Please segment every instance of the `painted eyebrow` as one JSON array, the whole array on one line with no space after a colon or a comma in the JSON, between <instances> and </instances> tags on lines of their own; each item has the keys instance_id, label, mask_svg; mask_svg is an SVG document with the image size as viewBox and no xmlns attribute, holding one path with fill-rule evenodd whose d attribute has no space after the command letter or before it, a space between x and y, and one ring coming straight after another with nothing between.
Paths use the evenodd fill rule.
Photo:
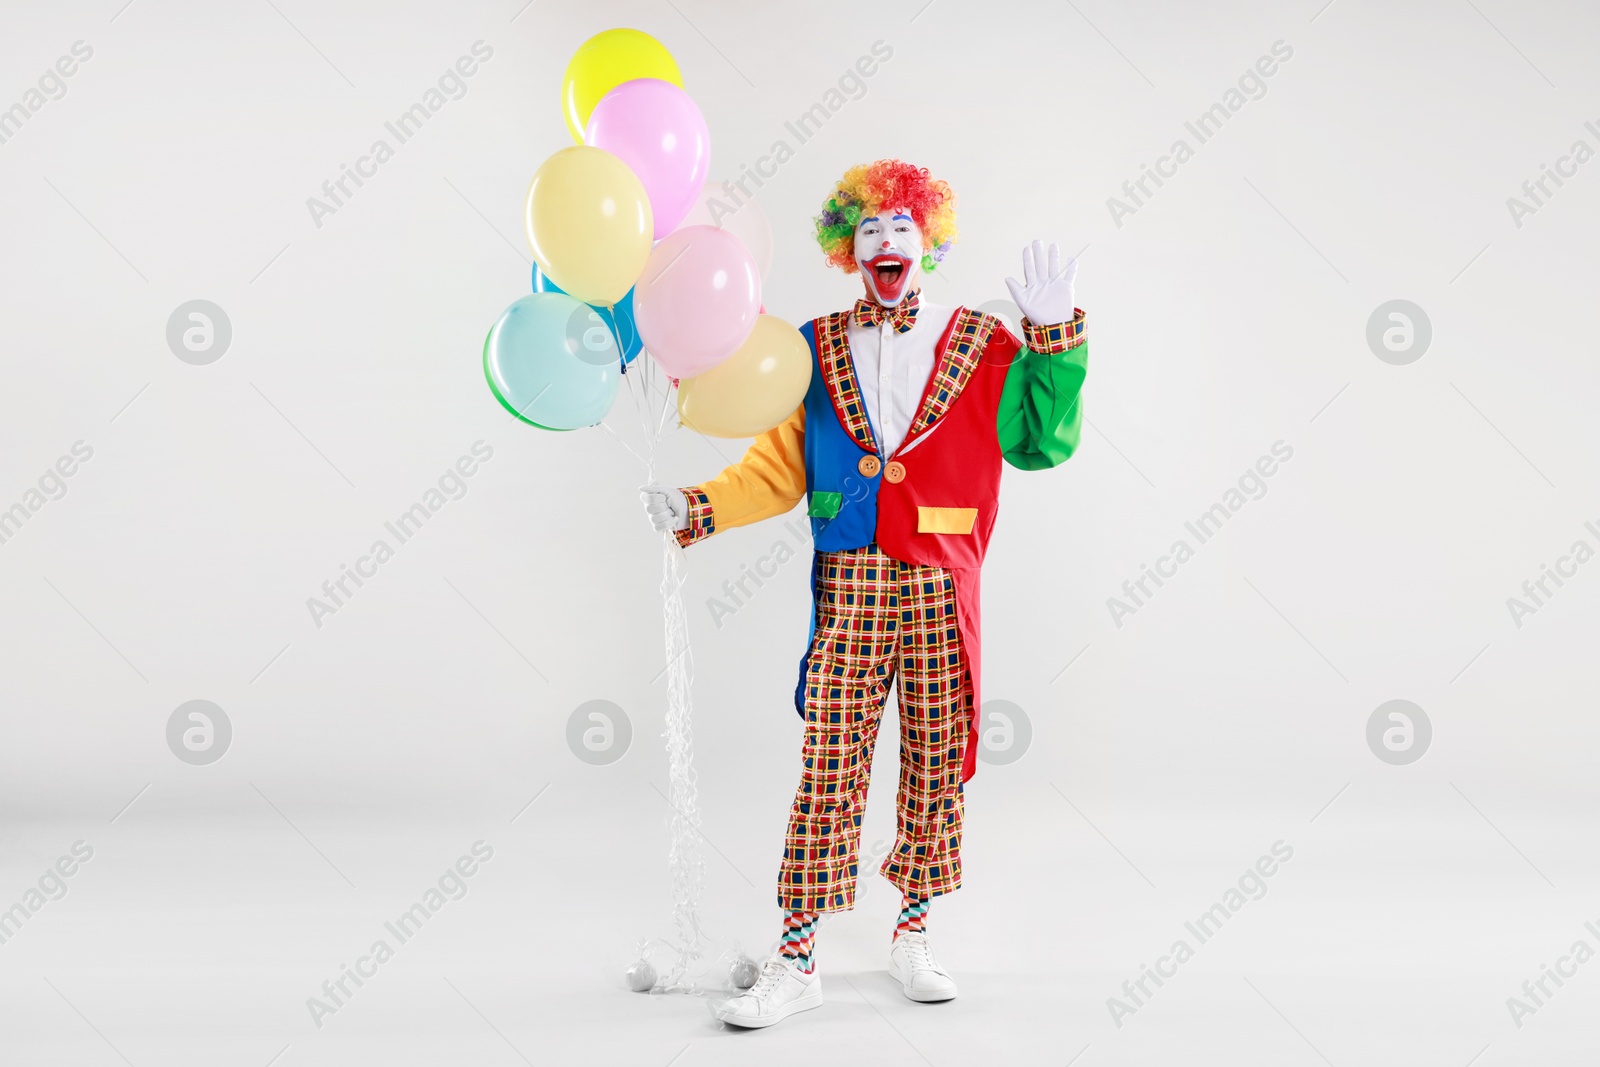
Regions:
<instances>
[{"instance_id":1,"label":"painted eyebrow","mask_svg":"<svg viewBox=\"0 0 1600 1067\"><path fill-rule=\"evenodd\" d=\"M903 219L907 221L914 221L910 216L903 214L896 214L892 217L892 221L900 220Z\"/></svg>"},{"instance_id":2,"label":"painted eyebrow","mask_svg":"<svg viewBox=\"0 0 1600 1067\"><path fill-rule=\"evenodd\" d=\"M861 220L861 224L863 225L870 222L876 222L881 221L878 216L871 216Z\"/></svg>"}]
</instances>

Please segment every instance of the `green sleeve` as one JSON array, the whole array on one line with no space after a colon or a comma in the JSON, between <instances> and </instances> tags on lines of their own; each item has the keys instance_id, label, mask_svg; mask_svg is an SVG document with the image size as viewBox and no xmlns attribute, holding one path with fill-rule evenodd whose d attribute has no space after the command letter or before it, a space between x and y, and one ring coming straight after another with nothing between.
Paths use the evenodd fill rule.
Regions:
<instances>
[{"instance_id":1,"label":"green sleeve","mask_svg":"<svg viewBox=\"0 0 1600 1067\"><path fill-rule=\"evenodd\" d=\"M1085 378L1088 342L1054 355L1019 348L1016 359L1008 370L998 411L997 430L1003 457L1010 465L1025 470L1049 469L1066 461L1078 447L1081 425L1081 389Z\"/></svg>"}]
</instances>

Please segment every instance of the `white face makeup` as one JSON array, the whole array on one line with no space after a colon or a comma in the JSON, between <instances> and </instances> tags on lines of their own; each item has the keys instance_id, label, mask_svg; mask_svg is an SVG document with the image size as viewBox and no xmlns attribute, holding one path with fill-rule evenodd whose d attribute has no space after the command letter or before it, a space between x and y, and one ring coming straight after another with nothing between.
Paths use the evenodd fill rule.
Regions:
<instances>
[{"instance_id":1,"label":"white face makeup","mask_svg":"<svg viewBox=\"0 0 1600 1067\"><path fill-rule=\"evenodd\" d=\"M885 307L895 306L908 294L920 287L921 263L923 252L923 234L904 209L884 208L879 215L863 218L856 228L854 252L869 298Z\"/></svg>"}]
</instances>

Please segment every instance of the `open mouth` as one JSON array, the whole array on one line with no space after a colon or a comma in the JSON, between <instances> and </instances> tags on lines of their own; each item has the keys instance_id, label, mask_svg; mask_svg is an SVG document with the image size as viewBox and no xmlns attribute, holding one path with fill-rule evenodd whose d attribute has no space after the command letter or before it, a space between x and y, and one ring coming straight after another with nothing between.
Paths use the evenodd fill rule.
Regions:
<instances>
[{"instance_id":1,"label":"open mouth","mask_svg":"<svg viewBox=\"0 0 1600 1067\"><path fill-rule=\"evenodd\" d=\"M886 254L877 256L863 264L869 270L876 281L876 288L880 297L891 299L897 297L908 273L910 262L905 256Z\"/></svg>"}]
</instances>

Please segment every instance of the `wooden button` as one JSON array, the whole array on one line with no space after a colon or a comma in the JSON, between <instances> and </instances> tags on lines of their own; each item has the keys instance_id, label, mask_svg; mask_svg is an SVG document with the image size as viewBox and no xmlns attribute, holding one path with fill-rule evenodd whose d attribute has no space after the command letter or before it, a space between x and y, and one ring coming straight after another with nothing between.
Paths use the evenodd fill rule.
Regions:
<instances>
[{"instance_id":1,"label":"wooden button","mask_svg":"<svg viewBox=\"0 0 1600 1067\"><path fill-rule=\"evenodd\" d=\"M884 468L884 478L891 483L899 483L906 477L906 471L903 465L897 461L890 461Z\"/></svg>"},{"instance_id":2,"label":"wooden button","mask_svg":"<svg viewBox=\"0 0 1600 1067\"><path fill-rule=\"evenodd\" d=\"M863 455L858 464L858 470L865 477L873 477L878 474L881 466L880 460L876 455Z\"/></svg>"}]
</instances>

